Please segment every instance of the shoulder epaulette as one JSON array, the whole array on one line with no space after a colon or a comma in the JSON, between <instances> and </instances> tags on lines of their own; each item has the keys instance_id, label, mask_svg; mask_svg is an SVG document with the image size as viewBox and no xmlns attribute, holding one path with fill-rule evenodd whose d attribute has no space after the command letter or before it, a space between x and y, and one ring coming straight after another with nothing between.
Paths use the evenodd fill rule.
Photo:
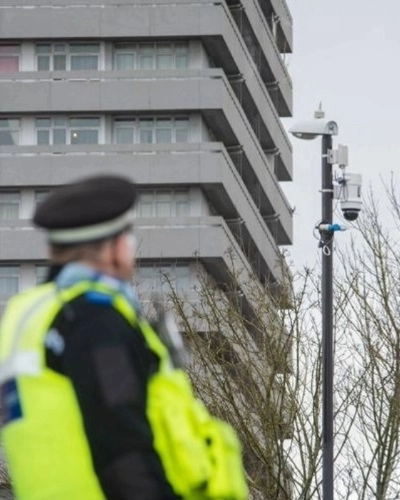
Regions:
<instances>
[{"instance_id":1,"label":"shoulder epaulette","mask_svg":"<svg viewBox=\"0 0 400 500\"><path fill-rule=\"evenodd\" d=\"M91 290L87 292L86 291L85 296L88 302L95 304L104 305L111 305L113 301L113 297L110 294L103 292L92 290Z\"/></svg>"}]
</instances>

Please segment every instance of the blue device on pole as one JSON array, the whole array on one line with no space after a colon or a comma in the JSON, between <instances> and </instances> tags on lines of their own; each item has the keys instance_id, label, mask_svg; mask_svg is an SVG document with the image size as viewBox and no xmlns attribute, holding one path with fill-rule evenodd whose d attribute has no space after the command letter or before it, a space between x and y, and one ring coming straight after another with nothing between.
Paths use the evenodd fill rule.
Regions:
<instances>
[{"instance_id":1,"label":"blue device on pole","mask_svg":"<svg viewBox=\"0 0 400 500\"><path fill-rule=\"evenodd\" d=\"M347 227L336 223L337 224L320 224L316 227L320 230L319 231L335 232L338 231L343 231L347 230Z\"/></svg>"}]
</instances>

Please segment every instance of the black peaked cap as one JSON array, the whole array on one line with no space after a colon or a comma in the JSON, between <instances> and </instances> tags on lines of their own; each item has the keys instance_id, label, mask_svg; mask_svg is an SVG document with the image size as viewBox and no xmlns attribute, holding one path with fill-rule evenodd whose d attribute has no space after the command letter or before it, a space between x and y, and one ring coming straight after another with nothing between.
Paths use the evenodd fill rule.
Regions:
<instances>
[{"instance_id":1,"label":"black peaked cap","mask_svg":"<svg viewBox=\"0 0 400 500\"><path fill-rule=\"evenodd\" d=\"M37 208L32 221L39 227L50 230L76 229L100 224L117 218L133 207L136 197L136 185L127 178L117 176L105 175L85 178L60 187L48 196Z\"/></svg>"}]
</instances>

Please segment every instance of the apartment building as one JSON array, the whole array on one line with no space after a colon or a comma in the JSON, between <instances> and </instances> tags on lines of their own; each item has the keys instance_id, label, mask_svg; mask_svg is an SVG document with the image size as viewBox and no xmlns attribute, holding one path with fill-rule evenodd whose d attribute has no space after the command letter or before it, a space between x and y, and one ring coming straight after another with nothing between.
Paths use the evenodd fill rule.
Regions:
<instances>
[{"instance_id":1,"label":"apartment building","mask_svg":"<svg viewBox=\"0 0 400 500\"><path fill-rule=\"evenodd\" d=\"M163 276L166 272L176 290L192 297L200 275L208 275L216 282L230 287L233 273L240 269L240 279L236 284L244 313L253 314L248 283L256 281L278 295L284 283L278 246L292 243L292 211L280 185L292 179L292 147L280 120L292 114L292 87L284 56L292 50L292 18L284 0L44 0L2 0L0 4L0 313L10 295L41 282L47 270L45 237L29 222L34 209L54 187L85 175L116 172L136 180L140 193L136 209L139 265L135 281L145 301L153 291L163 292Z\"/></svg>"},{"instance_id":2,"label":"apartment building","mask_svg":"<svg viewBox=\"0 0 400 500\"><path fill-rule=\"evenodd\" d=\"M30 217L35 207L54 187L84 175L112 172L129 176L139 184L140 193L137 209L137 228L140 264L137 281L147 284L148 290L158 287L160 269L169 271L176 285L184 289L194 284L198 271L207 272L219 283L229 280L233 260L249 277L254 275L274 293L279 291L282 279L278 247L292 243L291 208L279 184L292 179L292 150L279 117L290 116L292 109L292 86L283 58L292 48L292 20L284 0L178 0L12 0L2 0L0 7L0 304L4 303L10 295L40 281L47 269L44 237L31 226Z\"/></svg>"}]
</instances>

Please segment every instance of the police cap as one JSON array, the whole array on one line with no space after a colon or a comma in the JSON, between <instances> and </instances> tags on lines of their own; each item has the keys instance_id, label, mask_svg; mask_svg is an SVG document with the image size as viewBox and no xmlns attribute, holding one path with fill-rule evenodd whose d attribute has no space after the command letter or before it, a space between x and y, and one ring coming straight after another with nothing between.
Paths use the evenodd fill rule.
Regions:
<instances>
[{"instance_id":1,"label":"police cap","mask_svg":"<svg viewBox=\"0 0 400 500\"><path fill-rule=\"evenodd\" d=\"M104 239L119 233L133 224L133 206L135 202L136 194L135 184L125 177L106 175L85 178L63 186L57 189L44 200L37 208L32 221L38 226L48 231L48 238L51 243L65 245L84 243Z\"/></svg>"}]
</instances>

